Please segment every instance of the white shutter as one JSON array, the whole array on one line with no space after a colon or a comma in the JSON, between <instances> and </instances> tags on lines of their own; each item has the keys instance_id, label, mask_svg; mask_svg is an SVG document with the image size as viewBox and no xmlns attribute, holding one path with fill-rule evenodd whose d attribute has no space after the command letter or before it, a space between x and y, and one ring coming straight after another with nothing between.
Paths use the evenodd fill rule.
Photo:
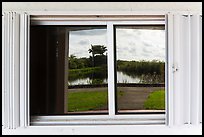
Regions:
<instances>
[{"instance_id":1,"label":"white shutter","mask_svg":"<svg viewBox=\"0 0 204 137\"><path fill-rule=\"evenodd\" d=\"M29 38L28 31L29 22L28 15L21 15L15 12L6 12L8 13L3 13L2 18L2 124L3 128L14 129L20 126L24 126L28 125L28 110L26 110L26 113L22 113L29 105L27 100L28 96L27 91L28 93L28 68L28 55L29 57L28 50L29 45L28 38ZM22 23L22 16L28 17ZM26 117L27 121L23 122ZM22 89L22 84L24 86ZM22 123L27 123L23 125Z\"/></svg>"},{"instance_id":2,"label":"white shutter","mask_svg":"<svg viewBox=\"0 0 204 137\"><path fill-rule=\"evenodd\" d=\"M199 122L202 123L202 16L200 16L199 22L200 26L199 31L200 29L199 34L199 41L200 39L199 48L199 66L200 64L199 69L199 98L200 96L199 101L199 107L200 105L199 110Z\"/></svg>"},{"instance_id":3,"label":"white shutter","mask_svg":"<svg viewBox=\"0 0 204 137\"><path fill-rule=\"evenodd\" d=\"M201 67L202 67L200 63L201 63L202 56L201 49L201 44L202 40L200 40L201 38L201 34L202 32L200 31L201 27L201 23L200 25L201 20L201 16L197 15L193 15L190 19L191 19L191 36L192 34L191 41L191 73L190 71L191 79L191 109L190 120L192 124L200 124L199 117L201 111L201 107L200 107L202 103L201 92L202 92L201 87L202 76L201 73L202 72Z\"/></svg>"},{"instance_id":4,"label":"white shutter","mask_svg":"<svg viewBox=\"0 0 204 137\"><path fill-rule=\"evenodd\" d=\"M168 101L169 107L167 108L169 113L168 116L169 120L169 125L195 124L199 124L202 120L202 77L202 64L201 66L202 53L201 49L202 39L201 41L202 32L201 15L188 15L172 14L168 14L168 43L169 65L170 69L169 70L169 76Z\"/></svg>"},{"instance_id":5,"label":"white shutter","mask_svg":"<svg viewBox=\"0 0 204 137\"><path fill-rule=\"evenodd\" d=\"M3 36L3 48L2 48L4 53L2 55L3 62L2 67L2 72L4 73L2 78L3 84L2 88L3 96L3 114L3 127L6 128L13 129L19 126L19 104L20 106L19 99L19 91L20 93L19 86L20 81L19 76L19 69L20 71L19 64L19 42L20 44L19 37L20 39L19 32L20 27L19 25L20 21L19 18L19 14L18 14L14 12L10 12L8 13L4 13L3 16L3 32L2 30Z\"/></svg>"},{"instance_id":6,"label":"white shutter","mask_svg":"<svg viewBox=\"0 0 204 137\"><path fill-rule=\"evenodd\" d=\"M6 19L5 21L6 17L5 16L7 15L3 14L2 15L2 124L3 128L8 125L5 123L7 123L5 119L6 119L5 116L6 116L5 113L5 56L4 58L5 54L5 31Z\"/></svg>"},{"instance_id":7,"label":"white shutter","mask_svg":"<svg viewBox=\"0 0 204 137\"><path fill-rule=\"evenodd\" d=\"M20 19L21 20L20 27L21 25L20 34L20 63L20 82L21 80L20 87L20 124L21 127L25 127L29 125L29 41L30 33L29 35L30 22L29 15L25 13L26 14L21 14Z\"/></svg>"}]
</instances>

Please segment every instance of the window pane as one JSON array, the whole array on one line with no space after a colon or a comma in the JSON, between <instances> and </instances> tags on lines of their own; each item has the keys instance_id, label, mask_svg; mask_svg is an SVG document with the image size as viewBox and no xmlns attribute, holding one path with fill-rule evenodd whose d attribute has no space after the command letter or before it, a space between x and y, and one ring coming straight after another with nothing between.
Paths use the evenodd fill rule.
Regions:
<instances>
[{"instance_id":1,"label":"window pane","mask_svg":"<svg viewBox=\"0 0 204 137\"><path fill-rule=\"evenodd\" d=\"M164 112L165 106L165 44L165 35L164 26L115 26L116 46L116 60L117 68L116 66L117 94L117 113L129 113Z\"/></svg>"},{"instance_id":2,"label":"window pane","mask_svg":"<svg viewBox=\"0 0 204 137\"><path fill-rule=\"evenodd\" d=\"M108 99L107 94L108 96L107 85L107 56L106 33L106 27L76 27L74 28L70 28L69 33L69 53L68 76L68 91L66 96L68 101L66 106L68 114L81 114L88 113L86 114L95 113L108 113Z\"/></svg>"},{"instance_id":3,"label":"window pane","mask_svg":"<svg viewBox=\"0 0 204 137\"><path fill-rule=\"evenodd\" d=\"M31 56L30 60L31 64L30 77L30 85L31 115L51 115L96 114L108 114L107 85L107 55L106 32L106 27L102 26L80 26L82 27L74 26L32 26L31 29L30 51Z\"/></svg>"}]
</instances>

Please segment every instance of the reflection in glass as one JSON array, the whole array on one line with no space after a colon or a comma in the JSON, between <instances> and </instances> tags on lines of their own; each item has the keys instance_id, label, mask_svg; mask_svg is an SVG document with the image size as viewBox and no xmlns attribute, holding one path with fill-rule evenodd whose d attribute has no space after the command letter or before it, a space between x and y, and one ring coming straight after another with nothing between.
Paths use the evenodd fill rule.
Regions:
<instances>
[{"instance_id":1,"label":"reflection in glass","mask_svg":"<svg viewBox=\"0 0 204 137\"><path fill-rule=\"evenodd\" d=\"M102 26L61 26L44 25L42 26L31 26L30 59L30 99L30 106L31 110L30 112L32 116L37 115L57 115L90 114L108 114L107 83L107 55L106 32L106 27Z\"/></svg>"},{"instance_id":2,"label":"reflection in glass","mask_svg":"<svg viewBox=\"0 0 204 137\"><path fill-rule=\"evenodd\" d=\"M69 45L68 68L68 82L67 101L66 106L68 114L90 114L92 113L97 114L108 113L107 84L107 56L106 33L106 27L73 27L69 29Z\"/></svg>"},{"instance_id":3,"label":"reflection in glass","mask_svg":"<svg viewBox=\"0 0 204 137\"><path fill-rule=\"evenodd\" d=\"M159 112L164 112L165 102L165 93L164 89L165 85L165 35L164 26L115 26L116 46L116 66L117 71L116 75L117 85L117 113L134 113Z\"/></svg>"}]
</instances>

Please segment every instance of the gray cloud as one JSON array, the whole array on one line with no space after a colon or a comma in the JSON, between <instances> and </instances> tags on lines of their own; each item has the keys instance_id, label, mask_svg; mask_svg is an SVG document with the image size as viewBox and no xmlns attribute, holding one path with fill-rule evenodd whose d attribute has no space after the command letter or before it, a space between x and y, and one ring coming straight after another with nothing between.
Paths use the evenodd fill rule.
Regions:
<instances>
[{"instance_id":1,"label":"gray cloud","mask_svg":"<svg viewBox=\"0 0 204 137\"><path fill-rule=\"evenodd\" d=\"M144 46L149 47L153 46L152 45L145 42L143 42Z\"/></svg>"},{"instance_id":2,"label":"gray cloud","mask_svg":"<svg viewBox=\"0 0 204 137\"><path fill-rule=\"evenodd\" d=\"M141 35L141 31L137 29L133 29L133 32L137 34L137 35Z\"/></svg>"},{"instance_id":3,"label":"gray cloud","mask_svg":"<svg viewBox=\"0 0 204 137\"><path fill-rule=\"evenodd\" d=\"M129 42L129 45L132 46L136 46L136 43L134 42Z\"/></svg>"},{"instance_id":4,"label":"gray cloud","mask_svg":"<svg viewBox=\"0 0 204 137\"><path fill-rule=\"evenodd\" d=\"M132 30L133 29L126 29L122 28L124 29L119 28L117 30L116 28L116 33L117 35L115 36L120 37L124 37L122 38L128 39L132 37L137 38L138 38L138 35L134 35L137 33L133 33Z\"/></svg>"},{"instance_id":5,"label":"gray cloud","mask_svg":"<svg viewBox=\"0 0 204 137\"><path fill-rule=\"evenodd\" d=\"M137 54L137 50L134 48L130 48L129 51L132 55L136 55Z\"/></svg>"},{"instance_id":6,"label":"gray cloud","mask_svg":"<svg viewBox=\"0 0 204 137\"><path fill-rule=\"evenodd\" d=\"M128 47L123 47L119 46L118 45L117 50L123 51L127 51L128 49Z\"/></svg>"},{"instance_id":7,"label":"gray cloud","mask_svg":"<svg viewBox=\"0 0 204 137\"><path fill-rule=\"evenodd\" d=\"M162 36L156 36L157 32L154 32L154 35L150 34L149 31L129 31L124 29L123 31L122 29L118 31L117 32L116 46L117 50L117 59L126 60L149 60L156 59L163 60L165 54L164 50L165 50L164 46L165 46L163 41L164 37ZM106 30L104 29L92 29L90 30L72 31L71 34L76 36L70 38L73 44L72 45L71 52L76 54L77 56L82 57L89 57L89 53L87 52L90 47L89 43L90 44L97 44L98 42L105 41L106 35Z\"/></svg>"},{"instance_id":8,"label":"gray cloud","mask_svg":"<svg viewBox=\"0 0 204 137\"><path fill-rule=\"evenodd\" d=\"M147 48L143 48L142 51L145 53L152 53L152 50Z\"/></svg>"},{"instance_id":9,"label":"gray cloud","mask_svg":"<svg viewBox=\"0 0 204 137\"><path fill-rule=\"evenodd\" d=\"M141 55L146 57L150 57L150 54L146 53L142 53Z\"/></svg>"},{"instance_id":10,"label":"gray cloud","mask_svg":"<svg viewBox=\"0 0 204 137\"><path fill-rule=\"evenodd\" d=\"M87 40L82 40L78 42L78 44L83 45L88 45L89 43L89 41Z\"/></svg>"}]
</instances>

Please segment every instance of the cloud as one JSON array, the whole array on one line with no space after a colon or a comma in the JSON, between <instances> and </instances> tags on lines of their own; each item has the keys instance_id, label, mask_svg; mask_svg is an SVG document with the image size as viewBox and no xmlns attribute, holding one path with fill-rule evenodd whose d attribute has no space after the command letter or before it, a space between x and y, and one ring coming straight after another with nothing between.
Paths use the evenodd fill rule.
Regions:
<instances>
[{"instance_id":1,"label":"cloud","mask_svg":"<svg viewBox=\"0 0 204 137\"><path fill-rule=\"evenodd\" d=\"M137 54L137 52L136 48L133 48L133 47L129 49L129 52L133 55Z\"/></svg>"},{"instance_id":2,"label":"cloud","mask_svg":"<svg viewBox=\"0 0 204 137\"><path fill-rule=\"evenodd\" d=\"M131 41L130 43L129 41L129 45L132 46L136 46L136 43Z\"/></svg>"},{"instance_id":3,"label":"cloud","mask_svg":"<svg viewBox=\"0 0 204 137\"><path fill-rule=\"evenodd\" d=\"M152 50L149 48L144 48L141 50L145 53L152 53Z\"/></svg>"},{"instance_id":4,"label":"cloud","mask_svg":"<svg viewBox=\"0 0 204 137\"><path fill-rule=\"evenodd\" d=\"M117 59L126 60L154 60L152 59L164 60L165 58L165 35L163 35L164 31L162 32L163 31L142 30L142 31L134 29L118 29L116 37L117 55ZM76 54L79 57L89 57L90 54L87 52L90 47L90 44L98 45L98 44L102 45L106 45L106 29L89 29L85 30L71 31L70 40L70 53Z\"/></svg>"},{"instance_id":5,"label":"cloud","mask_svg":"<svg viewBox=\"0 0 204 137\"><path fill-rule=\"evenodd\" d=\"M78 42L78 44L83 45L89 45L89 40L82 40Z\"/></svg>"},{"instance_id":6,"label":"cloud","mask_svg":"<svg viewBox=\"0 0 204 137\"><path fill-rule=\"evenodd\" d=\"M153 46L152 45L148 43L143 41L144 46L149 47Z\"/></svg>"},{"instance_id":7,"label":"cloud","mask_svg":"<svg viewBox=\"0 0 204 137\"><path fill-rule=\"evenodd\" d=\"M146 57L150 57L150 54L149 54L145 52L144 51L141 55ZM145 58L144 57L144 59L145 59Z\"/></svg>"},{"instance_id":8,"label":"cloud","mask_svg":"<svg viewBox=\"0 0 204 137\"><path fill-rule=\"evenodd\" d=\"M142 34L140 30L134 29L133 32L137 35L141 35Z\"/></svg>"}]
</instances>

